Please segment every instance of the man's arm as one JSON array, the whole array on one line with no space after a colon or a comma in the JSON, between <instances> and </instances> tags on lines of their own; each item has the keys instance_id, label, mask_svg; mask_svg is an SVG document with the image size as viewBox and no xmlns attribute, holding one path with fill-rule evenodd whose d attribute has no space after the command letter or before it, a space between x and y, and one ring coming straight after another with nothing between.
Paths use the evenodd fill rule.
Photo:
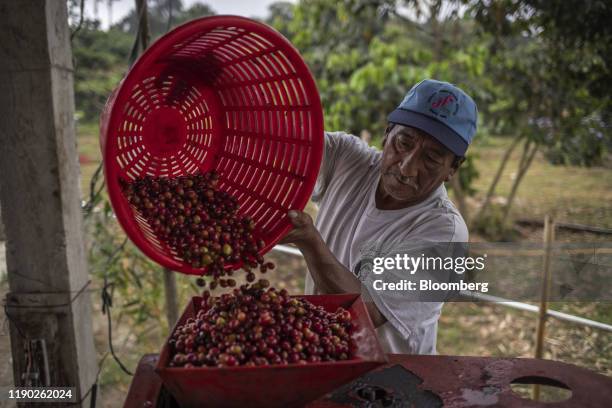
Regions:
<instances>
[{"instance_id":1,"label":"man's arm","mask_svg":"<svg viewBox=\"0 0 612 408\"><path fill-rule=\"evenodd\" d=\"M294 227L283 239L281 243L294 243L304 256L309 270L315 284L321 292L330 294L345 293L361 293L363 289L360 281L345 266L340 263L329 249L313 224L312 218L307 214L303 212L293 210L289 212L289 217ZM386 318L382 315L373 302L364 302L376 328L386 322Z\"/></svg>"}]
</instances>

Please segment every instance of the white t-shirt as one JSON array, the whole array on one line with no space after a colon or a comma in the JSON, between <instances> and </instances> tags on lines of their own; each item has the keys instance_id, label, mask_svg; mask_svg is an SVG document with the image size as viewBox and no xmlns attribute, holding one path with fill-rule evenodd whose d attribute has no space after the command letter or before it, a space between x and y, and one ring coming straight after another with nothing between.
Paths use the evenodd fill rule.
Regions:
<instances>
[{"instance_id":1,"label":"white t-shirt","mask_svg":"<svg viewBox=\"0 0 612 408\"><path fill-rule=\"evenodd\" d=\"M397 247L401 244L402 252L413 243L416 249L424 242L468 242L468 232L464 220L448 197L444 184L436 189L429 197L419 204L399 210L380 210L376 208L375 195L380 175L381 152L369 146L355 136L340 132L326 132L324 156L312 199L320 207L315 225L329 248L339 261L357 276L368 291L362 295L370 297L388 321L376 330L383 349L388 353L436 354L437 322L442 308L443 302L418 302L401 292L394 293L373 290L371 282L372 274L363 271L361 261L365 251L375 249L380 255L391 256L398 252ZM392 271L384 271L387 277L395 274L396 278L409 278L404 270ZM315 289L311 276L307 273L305 293L313 293Z\"/></svg>"}]
</instances>

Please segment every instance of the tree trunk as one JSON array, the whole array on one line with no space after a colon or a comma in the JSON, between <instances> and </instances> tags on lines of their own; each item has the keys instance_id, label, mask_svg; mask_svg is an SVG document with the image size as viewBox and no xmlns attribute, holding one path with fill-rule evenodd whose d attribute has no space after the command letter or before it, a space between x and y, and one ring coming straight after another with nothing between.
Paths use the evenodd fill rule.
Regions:
<instances>
[{"instance_id":1,"label":"tree trunk","mask_svg":"<svg viewBox=\"0 0 612 408\"><path fill-rule=\"evenodd\" d=\"M442 5L442 1L438 0L431 3L429 13L430 11L430 22L432 29L432 34L434 41L434 61L438 62L442 60L442 39L440 23L439 24L438 18ZM438 75L434 72L434 77Z\"/></svg>"},{"instance_id":2,"label":"tree trunk","mask_svg":"<svg viewBox=\"0 0 612 408\"><path fill-rule=\"evenodd\" d=\"M150 35L149 37L148 16L147 4L146 0L136 0L136 10L138 11L139 21L139 31L140 43L142 47L142 52L148 47Z\"/></svg>"},{"instance_id":3,"label":"tree trunk","mask_svg":"<svg viewBox=\"0 0 612 408\"><path fill-rule=\"evenodd\" d=\"M468 223L469 215L467 206L465 198L465 194L461 186L459 175L459 168L455 175L451 178L450 182L458 207L459 211L462 215L467 225Z\"/></svg>"},{"instance_id":4,"label":"tree trunk","mask_svg":"<svg viewBox=\"0 0 612 408\"><path fill-rule=\"evenodd\" d=\"M517 136L512 143L505 152L503 156L497 171L489 187L487 194L481 207L475 219L479 219L485 215L498 183L508 162L510 158L512 153L522 138L521 136Z\"/></svg>"},{"instance_id":5,"label":"tree trunk","mask_svg":"<svg viewBox=\"0 0 612 408\"><path fill-rule=\"evenodd\" d=\"M504 209L504 218L506 218L509 214L510 209L513 203L518 187L531 164L539 147L537 143L526 140L525 147L519 165L516 178L513 183L511 191L508 197L506 205ZM532 142L533 144L533 148L531 148Z\"/></svg>"},{"instance_id":6,"label":"tree trunk","mask_svg":"<svg viewBox=\"0 0 612 408\"><path fill-rule=\"evenodd\" d=\"M360 133L360 139L366 143L366 144L370 145L372 137L371 133L366 129L363 129Z\"/></svg>"}]
</instances>

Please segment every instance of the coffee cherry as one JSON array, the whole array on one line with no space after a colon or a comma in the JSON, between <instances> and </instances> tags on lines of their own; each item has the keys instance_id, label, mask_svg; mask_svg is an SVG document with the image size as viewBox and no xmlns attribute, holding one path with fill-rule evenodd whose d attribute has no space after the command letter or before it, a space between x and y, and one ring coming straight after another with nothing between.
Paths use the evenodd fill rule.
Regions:
<instances>
[{"instance_id":1,"label":"coffee cherry","mask_svg":"<svg viewBox=\"0 0 612 408\"><path fill-rule=\"evenodd\" d=\"M187 264L193 268L202 270L202 275L210 276L213 281L230 274L233 267L242 264L254 268L260 266L263 271L270 269L271 262L265 263L260 251L265 247L265 242L257 236L256 225L251 217L238 215L238 198L218 189L219 176L215 171L206 173L198 173L175 178L147 176L127 181L120 178L119 183L124 196L137 214L145 218L158 240Z\"/></svg>"},{"instance_id":2,"label":"coffee cherry","mask_svg":"<svg viewBox=\"0 0 612 408\"><path fill-rule=\"evenodd\" d=\"M357 347L352 337L355 327L352 323L343 321L351 313L341 307L333 314L300 298L290 298L286 290L277 291L273 288L263 288L260 281L252 285L243 285L218 297L209 297L196 312L195 317L187 320L184 325L178 326L168 342L172 355L170 366L177 367L207 366L218 367L306 364L324 361L338 361L352 358ZM296 315L303 310L303 316Z\"/></svg>"}]
</instances>

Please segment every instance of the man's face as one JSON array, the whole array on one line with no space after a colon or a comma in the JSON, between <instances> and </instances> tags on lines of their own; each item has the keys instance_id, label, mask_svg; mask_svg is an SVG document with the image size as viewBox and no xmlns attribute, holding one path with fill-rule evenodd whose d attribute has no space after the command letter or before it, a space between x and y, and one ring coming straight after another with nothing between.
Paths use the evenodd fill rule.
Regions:
<instances>
[{"instance_id":1,"label":"man's face","mask_svg":"<svg viewBox=\"0 0 612 408\"><path fill-rule=\"evenodd\" d=\"M377 207L384 209L398 209L419 203L426 198L442 183L449 180L456 170L453 166L454 154L434 138L415 128L396 124L385 136L383 143L383 150L381 168L381 176L377 194Z\"/></svg>"}]
</instances>

